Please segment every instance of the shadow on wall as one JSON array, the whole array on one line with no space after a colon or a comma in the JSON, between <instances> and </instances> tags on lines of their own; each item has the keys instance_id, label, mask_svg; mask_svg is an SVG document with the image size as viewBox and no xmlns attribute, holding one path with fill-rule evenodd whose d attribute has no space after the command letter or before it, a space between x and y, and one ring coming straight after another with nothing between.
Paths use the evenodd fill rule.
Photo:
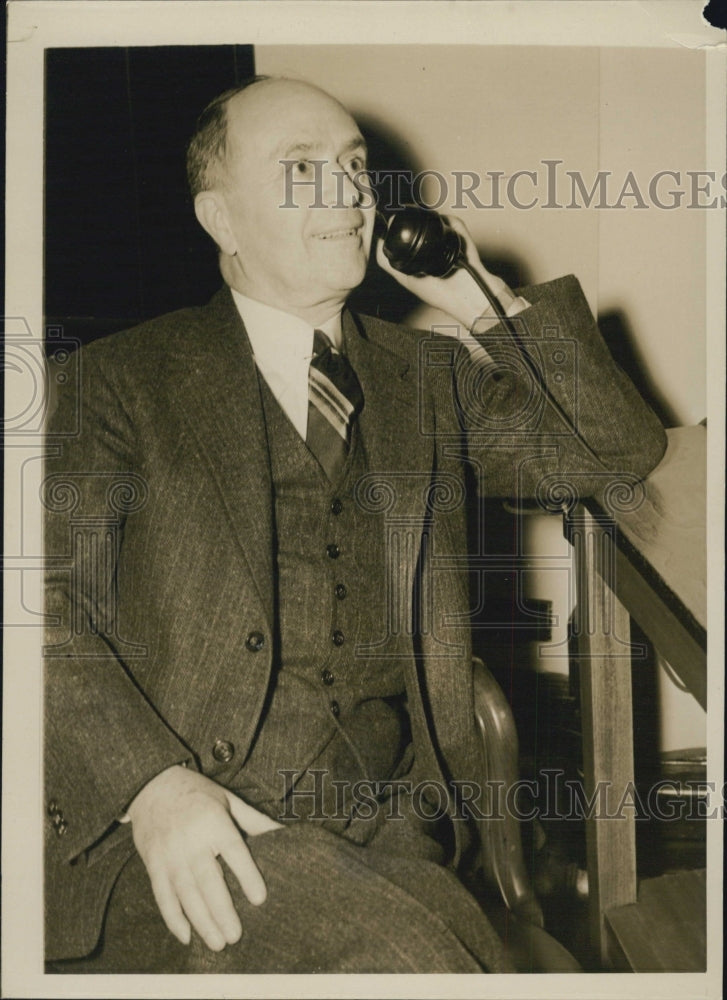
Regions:
<instances>
[{"instance_id":1,"label":"shadow on wall","mask_svg":"<svg viewBox=\"0 0 727 1000\"><path fill-rule=\"evenodd\" d=\"M659 391L649 373L631 326L626 315L623 311L616 309L598 315L598 325L606 344L615 360L632 381L644 399L667 428L677 426L679 422L675 412L666 399L663 393Z\"/></svg>"}]
</instances>

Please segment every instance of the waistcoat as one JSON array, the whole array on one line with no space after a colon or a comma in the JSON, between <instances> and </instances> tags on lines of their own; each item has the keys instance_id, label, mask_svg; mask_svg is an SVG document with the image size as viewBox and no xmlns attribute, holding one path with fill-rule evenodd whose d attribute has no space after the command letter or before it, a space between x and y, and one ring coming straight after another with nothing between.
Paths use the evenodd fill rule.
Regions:
<instances>
[{"instance_id":1,"label":"waistcoat","mask_svg":"<svg viewBox=\"0 0 727 1000\"><path fill-rule=\"evenodd\" d=\"M407 772L413 758L401 658L369 656L370 643L385 639L388 619L386 536L382 516L363 509L356 501L356 484L374 462L358 425L354 424L350 453L338 481L331 483L260 376L274 496L274 548L276 615L274 670L266 708L249 757L237 777L235 790L249 803L277 818L308 818L346 829L352 820L355 782L378 782Z\"/></svg>"}]
</instances>

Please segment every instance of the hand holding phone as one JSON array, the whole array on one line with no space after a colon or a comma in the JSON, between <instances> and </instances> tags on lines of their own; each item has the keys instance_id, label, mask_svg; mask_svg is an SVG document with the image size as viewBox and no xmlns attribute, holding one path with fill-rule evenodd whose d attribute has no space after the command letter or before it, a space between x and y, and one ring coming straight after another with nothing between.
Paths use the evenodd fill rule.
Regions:
<instances>
[{"instance_id":1,"label":"hand holding phone","mask_svg":"<svg viewBox=\"0 0 727 1000\"><path fill-rule=\"evenodd\" d=\"M495 322L502 319L514 300L514 296L504 281L489 273L482 264L471 236L462 221L455 217L447 218L417 205L408 205L387 216L377 212L377 235L381 236L377 249L377 262L406 288L429 304L451 315L470 330L476 321L487 315Z\"/></svg>"}]
</instances>

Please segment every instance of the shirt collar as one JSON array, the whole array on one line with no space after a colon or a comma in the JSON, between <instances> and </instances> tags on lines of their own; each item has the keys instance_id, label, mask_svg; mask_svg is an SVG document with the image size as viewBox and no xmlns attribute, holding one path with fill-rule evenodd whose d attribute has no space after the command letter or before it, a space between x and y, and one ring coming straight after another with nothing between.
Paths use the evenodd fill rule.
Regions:
<instances>
[{"instance_id":1,"label":"shirt collar","mask_svg":"<svg viewBox=\"0 0 727 1000\"><path fill-rule=\"evenodd\" d=\"M298 317L249 297L231 288L232 297L245 326L256 361L266 369L286 368L292 359L309 361L313 352L313 327ZM337 348L341 348L342 338L341 315L340 311L316 328L323 331Z\"/></svg>"}]
</instances>

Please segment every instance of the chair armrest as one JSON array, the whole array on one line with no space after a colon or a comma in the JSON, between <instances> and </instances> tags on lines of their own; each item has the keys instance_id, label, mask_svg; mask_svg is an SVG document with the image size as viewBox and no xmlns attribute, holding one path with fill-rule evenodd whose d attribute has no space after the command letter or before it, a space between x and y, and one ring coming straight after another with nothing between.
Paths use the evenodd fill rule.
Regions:
<instances>
[{"instance_id":1,"label":"chair armrest","mask_svg":"<svg viewBox=\"0 0 727 1000\"><path fill-rule=\"evenodd\" d=\"M527 874L523 857L519 820L506 809L505 794L518 780L518 743L516 729L511 709L504 694L492 675L480 659L473 658L474 693L476 725L481 738L485 770L483 777L485 818L478 820L481 843L482 862L486 877L497 885L508 909L528 923L544 927L543 915Z\"/></svg>"}]
</instances>

